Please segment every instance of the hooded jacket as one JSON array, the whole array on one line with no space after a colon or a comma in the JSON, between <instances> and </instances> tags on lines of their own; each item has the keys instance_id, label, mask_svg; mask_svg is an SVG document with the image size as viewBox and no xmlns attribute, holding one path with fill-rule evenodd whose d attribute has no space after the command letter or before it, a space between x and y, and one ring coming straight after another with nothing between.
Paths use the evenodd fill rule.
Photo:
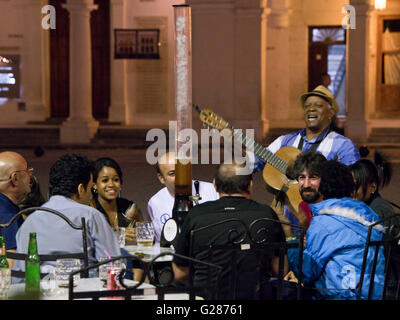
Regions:
<instances>
[{"instance_id":1,"label":"hooded jacket","mask_svg":"<svg viewBox=\"0 0 400 320\"><path fill-rule=\"evenodd\" d=\"M303 253L303 275L302 282L306 285L313 285L317 290L316 298L323 299L357 299L357 289L360 279L362 264L369 226L379 220L379 216L368 206L362 202L349 198L340 199L329 199L309 206L314 215L306 234L306 247ZM384 282L384 268L385 260L382 246L379 250L372 299L380 299L382 295ZM367 298L374 253L374 248L370 248L367 258L367 263L361 295L362 300ZM371 241L380 241L385 228L379 224L373 228L371 235ZM292 267L299 254L293 251L288 253ZM297 269L293 271L298 275Z\"/></svg>"}]
</instances>

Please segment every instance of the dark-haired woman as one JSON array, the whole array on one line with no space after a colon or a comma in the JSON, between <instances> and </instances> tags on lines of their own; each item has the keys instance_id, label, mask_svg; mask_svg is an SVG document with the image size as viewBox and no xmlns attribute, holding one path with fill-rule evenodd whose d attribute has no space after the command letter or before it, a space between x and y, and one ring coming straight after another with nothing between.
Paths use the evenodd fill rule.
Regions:
<instances>
[{"instance_id":1,"label":"dark-haired woman","mask_svg":"<svg viewBox=\"0 0 400 320\"><path fill-rule=\"evenodd\" d=\"M371 207L379 216L381 220L395 214L393 208L389 202L380 195L379 189L389 183L391 178L391 165L377 152L375 158L375 163L367 159L360 160L350 166L350 169L352 173L355 184L355 193L354 198L357 200L362 201ZM392 218L383 222L384 226L387 227L391 226L393 223L397 224Z\"/></svg>"},{"instance_id":2,"label":"dark-haired woman","mask_svg":"<svg viewBox=\"0 0 400 320\"><path fill-rule=\"evenodd\" d=\"M365 202L368 205L378 214L381 220L388 219L382 222L387 229L384 237L396 236L400 230L400 218L387 219L389 216L393 216L395 212L390 202L383 198L379 193L379 186L383 187L390 183L392 173L392 169L390 164L380 153L376 152L374 158L374 162L367 159L362 159L350 166L355 184L355 199ZM392 250L391 276L388 282L386 295L387 299L391 299L396 296L398 279L400 276L400 271L399 267L400 263L400 252L396 245L396 249ZM384 255L387 255L386 250Z\"/></svg>"},{"instance_id":3,"label":"dark-haired woman","mask_svg":"<svg viewBox=\"0 0 400 320\"><path fill-rule=\"evenodd\" d=\"M94 162L94 173L93 178L94 182L93 191L93 199L91 205L103 213L109 223L113 227L126 227L126 241L131 241L135 239L135 222L143 220L140 210L134 202L125 198L119 197L123 180L122 179L122 172L118 163L114 160L110 158L100 158Z\"/></svg>"},{"instance_id":4,"label":"dark-haired woman","mask_svg":"<svg viewBox=\"0 0 400 320\"><path fill-rule=\"evenodd\" d=\"M43 203L47 202L46 201L43 195L42 195L39 182L36 176L32 175L30 179L30 182L31 192L27 194L24 198L18 205L21 211L22 210L32 207L40 207ZM26 214L22 214L24 221L26 218L30 213Z\"/></svg>"}]
</instances>

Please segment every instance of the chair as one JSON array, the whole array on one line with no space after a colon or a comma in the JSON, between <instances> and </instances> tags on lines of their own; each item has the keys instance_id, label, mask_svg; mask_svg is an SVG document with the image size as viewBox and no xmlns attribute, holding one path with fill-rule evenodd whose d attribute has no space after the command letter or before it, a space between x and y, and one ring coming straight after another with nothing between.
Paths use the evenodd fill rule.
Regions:
<instances>
[{"instance_id":1,"label":"chair","mask_svg":"<svg viewBox=\"0 0 400 320\"><path fill-rule=\"evenodd\" d=\"M275 224L286 224L290 226L294 225L277 220L266 218L257 219L248 225L242 219L232 218L196 229L191 231L190 242L190 257L222 266L221 282L219 286L221 290L215 291L204 289L204 295L205 299L227 299L231 300L244 299L284 299L284 285L290 284L283 280L285 254L288 249L298 247L302 251L304 231L301 227L301 239L291 244L284 241L280 242L272 241L270 230ZM279 255L279 273L276 280L271 281L268 275L269 271L270 257ZM190 279L194 279L194 275L206 274L209 278L214 276L210 270L201 269L195 262L190 262ZM300 284L289 283L294 286L296 294L295 300L301 298L301 288ZM212 240L206 238L209 234L218 235ZM198 283L192 286L197 289ZM302 265L301 254L299 264ZM201 234L206 231L205 235Z\"/></svg>"},{"instance_id":2,"label":"chair","mask_svg":"<svg viewBox=\"0 0 400 320\"><path fill-rule=\"evenodd\" d=\"M359 301L362 297L362 293L363 285L366 284L368 294L367 299L371 301L375 283L376 270L378 261L378 256L381 252L380 248L383 248L383 252L385 256L385 264L384 271L385 279L382 294L382 300L399 300L400 296L400 230L397 229L395 223L391 223L390 227L386 232L381 241L375 241L371 240L373 228L377 225L386 221L393 221L397 220L397 225L400 225L400 214L394 214L374 223L369 226L368 231L363 260L359 285L358 286L357 298ZM370 248L373 252L373 262L372 266L367 264L367 260ZM367 269L372 271L368 272L367 273Z\"/></svg>"},{"instance_id":3,"label":"chair","mask_svg":"<svg viewBox=\"0 0 400 320\"><path fill-rule=\"evenodd\" d=\"M290 250L299 250L299 252L303 252L305 231L303 227L289 223L269 218L261 218L252 222L249 227L249 232L250 238L253 244L254 250L258 250L260 253L273 250L278 252L279 260L278 275L276 280L271 281L273 291L276 290L272 295L278 300L302 300L304 288L301 284L302 280L302 271L303 257L300 253L297 264L299 272L297 276L298 280L298 283L291 282L283 280L284 276L284 268L285 254ZM268 228L259 224L267 222L274 224L286 225L297 230L298 236L296 239L288 240L285 242L276 242L268 241Z\"/></svg>"},{"instance_id":4,"label":"chair","mask_svg":"<svg viewBox=\"0 0 400 320\"><path fill-rule=\"evenodd\" d=\"M69 277L68 298L69 300L90 298L90 299L95 300L106 297L122 297L126 300L131 300L131 295L143 295L145 288L137 289L144 281L148 273L148 269L146 263L142 260L136 256L132 255L123 255L112 258L93 265L87 266L70 274ZM122 259L130 259L139 264L143 268L144 272L140 281L133 286L129 286L124 282L126 281L124 277L126 269L122 269L118 276L120 282L124 289L112 290L103 290L81 291L74 291L74 275L81 273L89 273L89 270L98 268L102 265Z\"/></svg>"},{"instance_id":5,"label":"chair","mask_svg":"<svg viewBox=\"0 0 400 320\"><path fill-rule=\"evenodd\" d=\"M195 300L199 293L202 294L198 289L193 286L193 282L190 281L186 282L175 282L174 275L172 268L169 266L162 269L162 273L152 279L151 283L155 286L158 300L164 300L167 293L185 293L189 295L189 300ZM191 257L185 256L171 252L163 252L152 259L148 264L147 269L149 273L149 278L151 278L151 270L155 269L155 265L159 263L157 260L162 257L167 256L178 257L182 260L186 260L190 263L195 263L214 271L215 277L208 277L205 286L199 289L203 289L205 288L219 293L220 287L220 283L222 271L222 267L218 265L195 259Z\"/></svg>"},{"instance_id":6,"label":"chair","mask_svg":"<svg viewBox=\"0 0 400 320\"><path fill-rule=\"evenodd\" d=\"M50 213L56 215L62 219L72 228L76 230L82 230L82 238L83 252L77 253L65 253L53 254L39 255L40 261L41 263L47 261L56 261L57 259L68 258L73 258L82 259L86 268L88 265L87 236L85 218L80 219L82 220L81 226L77 226L70 221L65 215L56 210L44 207L31 207L20 211L15 215L5 224L0 224L0 230L11 225L17 218L23 214L28 214L34 211L38 210ZM18 260L25 260L26 254L11 252L7 252L7 258ZM12 277L23 278L25 277L25 272L12 270ZM88 273L82 273L82 277L88 277ZM47 275L41 272L40 277L42 278Z\"/></svg>"}]
</instances>

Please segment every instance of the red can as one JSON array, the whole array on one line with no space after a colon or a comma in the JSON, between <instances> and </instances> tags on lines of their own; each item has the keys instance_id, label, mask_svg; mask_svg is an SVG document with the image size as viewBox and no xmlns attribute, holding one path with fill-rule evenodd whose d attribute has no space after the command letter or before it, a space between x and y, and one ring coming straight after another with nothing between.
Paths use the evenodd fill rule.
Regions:
<instances>
[{"instance_id":1,"label":"red can","mask_svg":"<svg viewBox=\"0 0 400 320\"><path fill-rule=\"evenodd\" d=\"M110 290L119 290L124 288L121 286L118 278L120 276L118 276L121 271L120 269L109 268L107 275L107 289ZM110 297L107 299L123 299L123 297Z\"/></svg>"}]
</instances>

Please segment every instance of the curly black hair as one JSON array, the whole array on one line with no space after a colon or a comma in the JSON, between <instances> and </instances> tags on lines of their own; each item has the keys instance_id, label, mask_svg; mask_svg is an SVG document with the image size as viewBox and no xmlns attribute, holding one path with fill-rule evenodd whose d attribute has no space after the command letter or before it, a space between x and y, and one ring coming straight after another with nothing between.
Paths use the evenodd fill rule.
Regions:
<instances>
[{"instance_id":1,"label":"curly black hair","mask_svg":"<svg viewBox=\"0 0 400 320\"><path fill-rule=\"evenodd\" d=\"M123 181L122 178L122 171L119 165L114 159L106 157L103 157L98 159L94 162L94 166L93 179L96 184L96 182L99 174L103 167L110 167L114 169L117 173L120 179L121 185Z\"/></svg>"},{"instance_id":2,"label":"curly black hair","mask_svg":"<svg viewBox=\"0 0 400 320\"><path fill-rule=\"evenodd\" d=\"M78 188L79 184L83 184L86 189L94 171L93 162L89 160L84 156L79 154L65 154L58 159L53 165L50 170L49 187L49 196L60 195L68 197L78 193Z\"/></svg>"},{"instance_id":3,"label":"curly black hair","mask_svg":"<svg viewBox=\"0 0 400 320\"><path fill-rule=\"evenodd\" d=\"M305 152L298 155L294 163L293 168L294 175L297 180L302 171L306 170L310 175L314 175L320 177L321 175L321 164L327 161L326 157L319 152L314 152L310 150Z\"/></svg>"},{"instance_id":4,"label":"curly black hair","mask_svg":"<svg viewBox=\"0 0 400 320\"><path fill-rule=\"evenodd\" d=\"M336 198L351 197L354 191L354 183L352 175L349 167L339 162L334 160L330 160L323 163L321 167L321 182L319 187L319 191L322 195L324 199Z\"/></svg>"}]
</instances>

